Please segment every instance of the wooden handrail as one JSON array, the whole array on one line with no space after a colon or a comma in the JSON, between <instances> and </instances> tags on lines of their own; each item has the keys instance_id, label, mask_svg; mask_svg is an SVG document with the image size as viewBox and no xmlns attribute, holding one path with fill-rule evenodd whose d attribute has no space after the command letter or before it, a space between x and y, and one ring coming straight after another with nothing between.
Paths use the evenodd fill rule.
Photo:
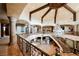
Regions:
<instances>
[{"instance_id":1,"label":"wooden handrail","mask_svg":"<svg viewBox=\"0 0 79 59\"><path fill-rule=\"evenodd\" d=\"M36 49L41 52L42 56L44 53L44 55L49 56L49 54L47 54L47 53L43 51L39 48L29 42L19 35L17 35L17 36L26 42L30 45L34 47Z\"/></svg>"}]
</instances>

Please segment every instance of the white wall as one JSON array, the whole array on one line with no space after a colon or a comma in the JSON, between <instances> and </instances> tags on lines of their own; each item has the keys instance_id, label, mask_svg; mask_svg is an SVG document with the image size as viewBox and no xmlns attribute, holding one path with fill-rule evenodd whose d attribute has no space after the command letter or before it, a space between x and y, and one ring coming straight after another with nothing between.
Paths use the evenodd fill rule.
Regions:
<instances>
[{"instance_id":1,"label":"white wall","mask_svg":"<svg viewBox=\"0 0 79 59\"><path fill-rule=\"evenodd\" d=\"M17 26L17 33L20 34L21 32L21 27L19 26Z\"/></svg>"},{"instance_id":2,"label":"white wall","mask_svg":"<svg viewBox=\"0 0 79 59\"><path fill-rule=\"evenodd\" d=\"M17 25L17 29L15 30L17 30L17 34L25 33L26 31L26 27L18 26ZM22 32L22 28L23 30L25 32Z\"/></svg>"},{"instance_id":3,"label":"white wall","mask_svg":"<svg viewBox=\"0 0 79 59\"><path fill-rule=\"evenodd\" d=\"M31 23L32 24L41 24L41 20L39 19L33 18L32 16Z\"/></svg>"},{"instance_id":4,"label":"white wall","mask_svg":"<svg viewBox=\"0 0 79 59\"><path fill-rule=\"evenodd\" d=\"M43 20L43 23L46 24L53 25L54 24L54 20L52 19L47 19Z\"/></svg>"},{"instance_id":5,"label":"white wall","mask_svg":"<svg viewBox=\"0 0 79 59\"><path fill-rule=\"evenodd\" d=\"M73 21L73 14L69 11L63 7L62 7L60 8L59 8L57 16L57 22L58 24L62 24L69 23Z\"/></svg>"}]
</instances>

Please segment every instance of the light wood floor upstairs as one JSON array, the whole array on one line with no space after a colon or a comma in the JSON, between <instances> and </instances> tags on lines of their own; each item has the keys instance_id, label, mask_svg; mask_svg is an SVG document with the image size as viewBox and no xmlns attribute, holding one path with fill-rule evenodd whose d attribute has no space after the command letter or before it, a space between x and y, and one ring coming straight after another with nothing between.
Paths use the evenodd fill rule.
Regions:
<instances>
[{"instance_id":1,"label":"light wood floor upstairs","mask_svg":"<svg viewBox=\"0 0 79 59\"><path fill-rule=\"evenodd\" d=\"M22 54L17 44L15 45L10 45L12 46L5 45L1 45L0 48L0 56L22 56Z\"/></svg>"},{"instance_id":2,"label":"light wood floor upstairs","mask_svg":"<svg viewBox=\"0 0 79 59\"><path fill-rule=\"evenodd\" d=\"M17 44L13 45L8 45L9 41L9 36L5 36L5 37L0 38L0 56L21 56L22 54L20 50L19 49L18 45Z\"/></svg>"}]
</instances>

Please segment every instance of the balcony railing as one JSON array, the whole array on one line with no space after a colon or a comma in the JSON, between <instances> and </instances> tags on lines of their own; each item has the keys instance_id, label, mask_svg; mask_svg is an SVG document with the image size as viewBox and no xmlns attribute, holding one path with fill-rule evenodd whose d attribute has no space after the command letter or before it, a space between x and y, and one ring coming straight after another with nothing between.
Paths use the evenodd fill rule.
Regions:
<instances>
[{"instance_id":1,"label":"balcony railing","mask_svg":"<svg viewBox=\"0 0 79 59\"><path fill-rule=\"evenodd\" d=\"M24 56L48 56L50 55L40 49L29 42L19 35L17 35L17 40L18 38L17 42L19 47L21 51Z\"/></svg>"}]
</instances>

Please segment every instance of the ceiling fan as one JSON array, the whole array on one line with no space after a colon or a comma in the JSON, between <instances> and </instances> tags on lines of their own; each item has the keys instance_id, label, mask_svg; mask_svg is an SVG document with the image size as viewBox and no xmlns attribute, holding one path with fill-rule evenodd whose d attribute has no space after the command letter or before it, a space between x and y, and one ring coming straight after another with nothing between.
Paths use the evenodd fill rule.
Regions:
<instances>
[{"instance_id":1,"label":"ceiling fan","mask_svg":"<svg viewBox=\"0 0 79 59\"><path fill-rule=\"evenodd\" d=\"M53 9L55 9L54 22L55 23L56 23L57 13L58 9L62 7L63 7L69 11L73 14L73 20L76 21L76 13L72 8L67 5L67 3L49 3L45 5L34 10L29 13L29 18L31 21L31 14L32 14L46 8L49 7L49 8L41 18L41 24L43 22L43 18Z\"/></svg>"}]
</instances>

